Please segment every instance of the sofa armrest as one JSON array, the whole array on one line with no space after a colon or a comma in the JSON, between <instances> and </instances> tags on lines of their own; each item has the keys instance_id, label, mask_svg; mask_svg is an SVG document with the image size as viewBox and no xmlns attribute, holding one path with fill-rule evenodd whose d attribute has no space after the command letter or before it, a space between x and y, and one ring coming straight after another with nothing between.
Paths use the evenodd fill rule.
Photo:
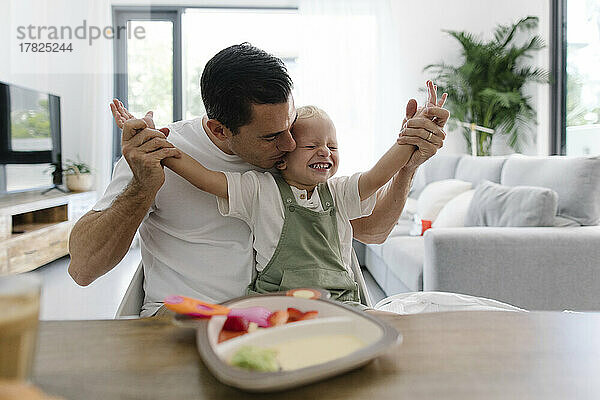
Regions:
<instances>
[{"instance_id":1,"label":"sofa armrest","mask_svg":"<svg viewBox=\"0 0 600 400\"><path fill-rule=\"evenodd\" d=\"M441 228L428 230L425 235L425 252L423 276L424 290L454 292L490 298L531 310L600 310L600 226L567 228L497 228L489 227Z\"/></svg>"}]
</instances>

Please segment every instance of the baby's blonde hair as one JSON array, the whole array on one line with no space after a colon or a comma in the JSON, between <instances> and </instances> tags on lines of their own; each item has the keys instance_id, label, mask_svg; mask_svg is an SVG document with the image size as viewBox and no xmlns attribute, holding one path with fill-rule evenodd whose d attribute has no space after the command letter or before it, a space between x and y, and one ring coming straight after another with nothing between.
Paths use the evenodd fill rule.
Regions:
<instances>
[{"instance_id":1,"label":"baby's blonde hair","mask_svg":"<svg viewBox=\"0 0 600 400\"><path fill-rule=\"evenodd\" d=\"M313 105L306 105L308 106L303 106L297 109L297 118L300 119L316 118L320 118L328 120L331 120L327 113L323 110Z\"/></svg>"}]
</instances>

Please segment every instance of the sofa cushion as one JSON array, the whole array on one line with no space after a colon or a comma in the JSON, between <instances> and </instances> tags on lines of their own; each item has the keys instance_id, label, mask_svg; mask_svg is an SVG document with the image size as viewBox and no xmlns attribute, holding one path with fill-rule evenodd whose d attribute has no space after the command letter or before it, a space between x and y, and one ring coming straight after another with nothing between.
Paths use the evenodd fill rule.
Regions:
<instances>
[{"instance_id":1,"label":"sofa cushion","mask_svg":"<svg viewBox=\"0 0 600 400\"><path fill-rule=\"evenodd\" d=\"M433 228L452 227L465 227L465 219L475 190L469 190L462 193L451 200L443 207L438 216L432 225Z\"/></svg>"},{"instance_id":2,"label":"sofa cushion","mask_svg":"<svg viewBox=\"0 0 600 400\"><path fill-rule=\"evenodd\" d=\"M488 181L483 181L475 190L465 220L465 226L521 227L532 227L553 226L557 209L558 197L555 191L546 188L529 186L518 186L512 187L501 185Z\"/></svg>"},{"instance_id":3,"label":"sofa cushion","mask_svg":"<svg viewBox=\"0 0 600 400\"><path fill-rule=\"evenodd\" d=\"M436 154L420 166L417 171L413 180L411 190L409 196L414 198L418 198L421 192L426 186L432 182L445 179L451 179L455 177L456 167L459 161L464 155L460 154Z\"/></svg>"},{"instance_id":4,"label":"sofa cushion","mask_svg":"<svg viewBox=\"0 0 600 400\"><path fill-rule=\"evenodd\" d=\"M391 273L406 285L410 290L415 291L422 290L423 286L422 271L423 273L424 247L423 237L419 236L395 236L388 239L382 247L381 257L389 269L388 273Z\"/></svg>"},{"instance_id":5,"label":"sofa cushion","mask_svg":"<svg viewBox=\"0 0 600 400\"><path fill-rule=\"evenodd\" d=\"M462 193L472 189L472 183L454 179L446 179L429 183L421 193L418 199L417 208L417 214L419 218L423 220L434 221L443 207L451 200Z\"/></svg>"},{"instance_id":6,"label":"sofa cushion","mask_svg":"<svg viewBox=\"0 0 600 400\"><path fill-rule=\"evenodd\" d=\"M504 165L500 184L511 186L524 185L545 187L554 190L558 195L558 216L571 219L582 225L598 225L600 221L600 157L568 157L562 156L540 157L529 157L514 155L508 158Z\"/></svg>"},{"instance_id":7,"label":"sofa cushion","mask_svg":"<svg viewBox=\"0 0 600 400\"><path fill-rule=\"evenodd\" d=\"M464 156L459 161L456 168L455 178L461 180L471 182L475 187L484 180L500 183L502 168L507 158L508 157L498 157L494 156L490 157L482 157Z\"/></svg>"}]
</instances>

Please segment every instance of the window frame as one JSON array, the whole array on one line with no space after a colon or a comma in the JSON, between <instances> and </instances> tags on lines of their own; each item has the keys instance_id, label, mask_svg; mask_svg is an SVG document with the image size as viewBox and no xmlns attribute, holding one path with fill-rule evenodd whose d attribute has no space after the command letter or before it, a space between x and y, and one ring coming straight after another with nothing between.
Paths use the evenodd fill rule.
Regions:
<instances>
[{"instance_id":1,"label":"window frame","mask_svg":"<svg viewBox=\"0 0 600 400\"><path fill-rule=\"evenodd\" d=\"M567 62L567 0L551 0L551 32L550 36L551 66L551 110L550 133L550 151L551 155L566 155L566 120Z\"/></svg>"},{"instance_id":2,"label":"window frame","mask_svg":"<svg viewBox=\"0 0 600 400\"><path fill-rule=\"evenodd\" d=\"M113 18L114 26L124 26L131 20L158 21L171 21L173 28L173 57L172 61L173 67L173 81L172 85L173 95L173 121L181 120L182 112L182 77L181 18L182 8L176 7L134 7L114 6L113 11ZM114 43L114 97L120 99L127 108L128 106L128 85L127 62L127 37L119 39L115 38ZM115 124L113 139L113 163L116 163L121 156L121 131Z\"/></svg>"}]
</instances>

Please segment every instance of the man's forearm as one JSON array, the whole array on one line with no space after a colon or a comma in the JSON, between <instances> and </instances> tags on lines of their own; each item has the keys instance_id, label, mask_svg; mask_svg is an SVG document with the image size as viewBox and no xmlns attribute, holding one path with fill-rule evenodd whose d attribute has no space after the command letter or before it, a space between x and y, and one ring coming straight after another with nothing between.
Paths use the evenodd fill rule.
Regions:
<instances>
[{"instance_id":1,"label":"man's forearm","mask_svg":"<svg viewBox=\"0 0 600 400\"><path fill-rule=\"evenodd\" d=\"M155 193L149 193L142 187L132 182L115 200L109 209L101 211L90 211L79 220L73 228L70 237L69 246L71 261L68 270L73 279L80 285L84 286L88 285L118 264L127 252L138 228L152 203Z\"/></svg>"},{"instance_id":2,"label":"man's forearm","mask_svg":"<svg viewBox=\"0 0 600 400\"><path fill-rule=\"evenodd\" d=\"M355 239L367 244L379 243L383 243L395 225L403 210L415 170L403 168L395 175L389 183L378 191L377 196L377 203L371 215L363 218L355 219L351 221Z\"/></svg>"},{"instance_id":3,"label":"man's forearm","mask_svg":"<svg viewBox=\"0 0 600 400\"><path fill-rule=\"evenodd\" d=\"M373 168L361 174L358 185L361 201L371 196L386 184L401 168L405 166L408 161L411 157L415 149L412 145L400 145L395 143L378 161Z\"/></svg>"}]
</instances>

